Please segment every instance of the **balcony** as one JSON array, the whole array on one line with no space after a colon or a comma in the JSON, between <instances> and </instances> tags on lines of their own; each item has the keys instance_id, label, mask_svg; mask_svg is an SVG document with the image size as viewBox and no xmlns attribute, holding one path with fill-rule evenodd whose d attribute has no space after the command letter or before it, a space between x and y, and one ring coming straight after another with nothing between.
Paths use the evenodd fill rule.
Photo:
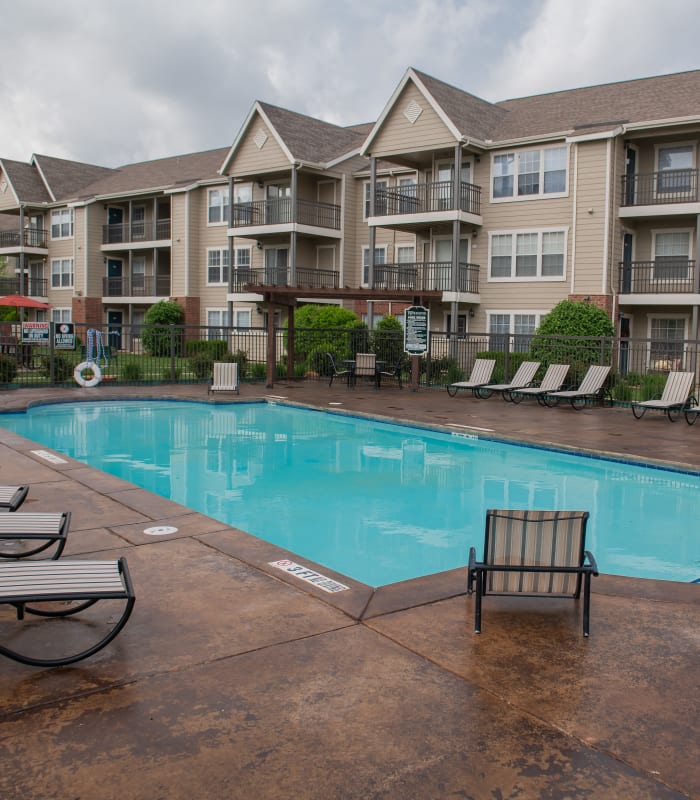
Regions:
<instances>
[{"instance_id":1,"label":"balcony","mask_svg":"<svg viewBox=\"0 0 700 800\"><path fill-rule=\"evenodd\" d=\"M699 199L698 194L698 170L692 169L679 169L677 170L666 170L647 174L629 175L622 176L622 193L621 206L626 207L632 207L689 203L697 203Z\"/></svg>"},{"instance_id":2,"label":"balcony","mask_svg":"<svg viewBox=\"0 0 700 800\"><path fill-rule=\"evenodd\" d=\"M11 249L20 250L24 248L33 248L46 249L48 235L46 230L37 228L25 228L24 230L8 231L0 231L0 249Z\"/></svg>"},{"instance_id":3,"label":"balcony","mask_svg":"<svg viewBox=\"0 0 700 800\"><path fill-rule=\"evenodd\" d=\"M12 294L21 294L32 297L47 297L48 283L47 279L40 279L29 277L25 277L24 286L20 286L20 277L0 277L0 296Z\"/></svg>"},{"instance_id":4,"label":"balcony","mask_svg":"<svg viewBox=\"0 0 700 800\"><path fill-rule=\"evenodd\" d=\"M386 189L377 188L375 198L375 216L386 216L405 215L458 210L475 215L480 215L480 201L481 187L464 181L460 185L460 192L457 205L454 201L453 181L440 181L414 184Z\"/></svg>"},{"instance_id":5,"label":"balcony","mask_svg":"<svg viewBox=\"0 0 700 800\"><path fill-rule=\"evenodd\" d=\"M241 292L246 284L276 286L289 286L288 267L268 267L259 269L239 268L233 271L233 292ZM296 271L297 277L296 286L311 289L339 289L339 275L337 271L298 267Z\"/></svg>"},{"instance_id":6,"label":"balcony","mask_svg":"<svg viewBox=\"0 0 700 800\"><path fill-rule=\"evenodd\" d=\"M127 244L169 240L171 236L171 220L143 221L121 224L110 224L102 226L103 235L102 244Z\"/></svg>"},{"instance_id":7,"label":"balcony","mask_svg":"<svg viewBox=\"0 0 700 800\"><path fill-rule=\"evenodd\" d=\"M636 261L619 264L619 291L620 295L631 294L689 294L695 292L695 264L693 260L669 258L664 258L653 261Z\"/></svg>"},{"instance_id":8,"label":"balcony","mask_svg":"<svg viewBox=\"0 0 700 800\"><path fill-rule=\"evenodd\" d=\"M340 230L340 207L336 205L305 200L297 199L295 215L291 198L280 198L280 199L256 201L233 204L233 219L231 223L232 228L280 225L295 223L303 226L326 228L336 230Z\"/></svg>"},{"instance_id":9,"label":"balcony","mask_svg":"<svg viewBox=\"0 0 700 800\"><path fill-rule=\"evenodd\" d=\"M151 276L135 275L130 278L126 276L120 277L103 277L103 297L168 297L171 293L170 288L171 284L170 275Z\"/></svg>"}]
</instances>

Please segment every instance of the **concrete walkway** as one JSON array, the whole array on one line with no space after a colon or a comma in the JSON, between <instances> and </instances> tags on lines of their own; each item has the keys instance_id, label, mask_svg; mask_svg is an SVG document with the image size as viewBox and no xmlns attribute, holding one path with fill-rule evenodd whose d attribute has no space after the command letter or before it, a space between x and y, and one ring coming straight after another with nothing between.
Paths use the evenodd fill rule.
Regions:
<instances>
[{"instance_id":1,"label":"concrete walkway","mask_svg":"<svg viewBox=\"0 0 700 800\"><path fill-rule=\"evenodd\" d=\"M700 586L604 576L595 579L590 639L583 639L576 604L488 598L481 637L472 633L473 609L463 569L373 590L315 564L304 563L351 586L349 591L331 595L268 565L290 553L75 461L54 465L30 451L44 448L0 428L0 483L32 483L25 511L71 510L73 517L66 555L106 558L126 554L137 592L137 605L128 626L106 650L71 667L40 670L0 659L0 797L4 800L264 798L417 798L586 798L623 800L700 797ZM443 392L282 383L271 389L243 384L239 401L273 396L313 407L347 410L425 424L470 426L519 440L556 443L700 467L700 429L652 415L636 422L628 409L550 409L461 396L450 398ZM0 391L0 409L18 409L45 399L77 400L135 396L207 398L205 386ZM48 627L59 628L61 644L81 637L100 608L69 621L16 622L9 608L0 608L0 638L28 639ZM154 538L142 532L153 525L174 525L178 533Z\"/></svg>"}]
</instances>

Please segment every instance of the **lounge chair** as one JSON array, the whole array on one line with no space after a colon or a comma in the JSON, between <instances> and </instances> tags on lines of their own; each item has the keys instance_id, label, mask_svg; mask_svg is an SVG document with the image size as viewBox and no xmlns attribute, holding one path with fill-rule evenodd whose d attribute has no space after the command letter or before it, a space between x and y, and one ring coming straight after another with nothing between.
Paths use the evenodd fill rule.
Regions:
<instances>
[{"instance_id":1,"label":"lounge chair","mask_svg":"<svg viewBox=\"0 0 700 800\"><path fill-rule=\"evenodd\" d=\"M696 399L691 399L690 403L691 403L688 407L684 409L684 413L686 421L689 425L693 425L697 419L700 414L700 404Z\"/></svg>"},{"instance_id":2,"label":"lounge chair","mask_svg":"<svg viewBox=\"0 0 700 800\"><path fill-rule=\"evenodd\" d=\"M631 406L633 414L636 419L641 419L648 409L664 411L670 421L674 421L686 407L690 405L690 397L695 377L694 372L681 372L671 371L668 376L660 399L651 399L644 401L632 401Z\"/></svg>"},{"instance_id":3,"label":"lounge chair","mask_svg":"<svg viewBox=\"0 0 700 800\"><path fill-rule=\"evenodd\" d=\"M374 384L375 388L379 388L380 383L378 370L376 362L376 355L373 353L357 353L356 355L354 372L353 377L353 382L362 377L369 378Z\"/></svg>"},{"instance_id":4,"label":"lounge chair","mask_svg":"<svg viewBox=\"0 0 700 800\"><path fill-rule=\"evenodd\" d=\"M19 512L8 514L0 514L0 559L15 559L26 558L42 552L55 545L56 549L52 556L53 560L59 559L65 546L71 518L70 512L51 513ZM7 548L12 542L17 544L11 549Z\"/></svg>"},{"instance_id":5,"label":"lounge chair","mask_svg":"<svg viewBox=\"0 0 700 800\"><path fill-rule=\"evenodd\" d=\"M489 383L495 366L495 359L476 359L473 366L472 371L468 380L455 382L447 385L447 392L452 397L456 396L460 389L471 390L474 395L477 389Z\"/></svg>"},{"instance_id":6,"label":"lounge chair","mask_svg":"<svg viewBox=\"0 0 700 800\"><path fill-rule=\"evenodd\" d=\"M548 392L543 397L544 404L550 407L554 407L562 400L568 401L575 410L579 410L585 406L588 400L597 400L603 404L607 402L612 406L612 398L608 391L604 388L604 384L610 370L610 366L599 366L591 365L588 370L578 389Z\"/></svg>"},{"instance_id":7,"label":"lounge chair","mask_svg":"<svg viewBox=\"0 0 700 800\"><path fill-rule=\"evenodd\" d=\"M210 382L208 393L218 391L233 392L239 394L238 362L215 362L213 366L213 375Z\"/></svg>"},{"instance_id":8,"label":"lounge chair","mask_svg":"<svg viewBox=\"0 0 700 800\"><path fill-rule=\"evenodd\" d=\"M348 386L351 384L352 378L352 369L347 369L339 370L336 365L335 359L331 353L327 351L326 356L329 363L330 373L329 387L332 385L335 378L345 378Z\"/></svg>"},{"instance_id":9,"label":"lounge chair","mask_svg":"<svg viewBox=\"0 0 700 800\"><path fill-rule=\"evenodd\" d=\"M15 486L9 485L0 485L0 511L7 511L14 512L21 506L27 496L29 489L28 485Z\"/></svg>"},{"instance_id":10,"label":"lounge chair","mask_svg":"<svg viewBox=\"0 0 700 800\"><path fill-rule=\"evenodd\" d=\"M494 393L500 393L505 401L512 401L511 391L524 388L530 386L540 365L540 362L523 361L520 365L512 379L509 383L493 384L487 384L476 389L474 393L477 397L485 399L489 397Z\"/></svg>"},{"instance_id":11,"label":"lounge chair","mask_svg":"<svg viewBox=\"0 0 700 800\"><path fill-rule=\"evenodd\" d=\"M510 400L514 403L519 403L524 399L528 397L534 397L542 405L544 405L544 396L549 392L560 390L563 385L570 366L566 364L550 364L542 380L539 385L526 387L516 390L509 390Z\"/></svg>"},{"instance_id":12,"label":"lounge chair","mask_svg":"<svg viewBox=\"0 0 700 800\"><path fill-rule=\"evenodd\" d=\"M475 606L475 632L480 634L482 598L488 594L579 598L583 579L584 596L583 611L583 636L589 636L590 596L590 578L599 574L593 555L584 549L588 512L578 511L518 510L487 510L483 561L477 561L475 547L470 548L468 571L468 595L476 591Z\"/></svg>"},{"instance_id":13,"label":"lounge chair","mask_svg":"<svg viewBox=\"0 0 700 800\"><path fill-rule=\"evenodd\" d=\"M125 558L114 561L65 560L61 561L30 561L0 564L0 604L12 605L17 611L17 620L23 620L26 613L44 617L64 617L73 615L103 600L124 601L124 609L115 623L112 612L106 623L107 633L94 644L75 653L51 657L26 654L0 643L0 654L27 665L51 667L70 664L95 654L116 637L128 620L136 600ZM41 632L60 645L62 641L61 627L48 624L41 626ZM96 623L92 619L86 627L90 631ZM58 603L58 606L41 607L46 603Z\"/></svg>"},{"instance_id":14,"label":"lounge chair","mask_svg":"<svg viewBox=\"0 0 700 800\"><path fill-rule=\"evenodd\" d=\"M378 380L380 385L383 377L396 379L398 383L398 388L403 389L402 378L402 372L404 364L403 354L398 360L394 366L384 369L380 369L378 372Z\"/></svg>"}]
</instances>

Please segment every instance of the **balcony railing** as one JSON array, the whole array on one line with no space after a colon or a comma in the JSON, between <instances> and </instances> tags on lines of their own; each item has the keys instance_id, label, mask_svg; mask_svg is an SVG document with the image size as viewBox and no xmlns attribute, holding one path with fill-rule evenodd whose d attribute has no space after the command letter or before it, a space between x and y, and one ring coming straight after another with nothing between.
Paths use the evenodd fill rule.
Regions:
<instances>
[{"instance_id":1,"label":"balcony railing","mask_svg":"<svg viewBox=\"0 0 700 800\"><path fill-rule=\"evenodd\" d=\"M256 201L233 204L233 219L231 228L243 227L286 224L295 222L304 225L340 230L340 207L336 205L299 199L296 204L296 215L293 214L293 207L291 198L280 198L280 199Z\"/></svg>"},{"instance_id":2,"label":"balcony railing","mask_svg":"<svg viewBox=\"0 0 700 800\"><path fill-rule=\"evenodd\" d=\"M619 294L630 294L634 293L647 294L690 293L694 291L695 261L677 258L661 258L654 261L644 261L624 262L619 264Z\"/></svg>"},{"instance_id":3,"label":"balcony railing","mask_svg":"<svg viewBox=\"0 0 700 800\"><path fill-rule=\"evenodd\" d=\"M171 296L170 288L171 284L169 275L150 276L134 275L131 279L127 276L119 277L103 277L103 296L114 297L150 297L154 296L163 297Z\"/></svg>"},{"instance_id":4,"label":"balcony railing","mask_svg":"<svg viewBox=\"0 0 700 800\"><path fill-rule=\"evenodd\" d=\"M480 215L480 201L481 187L464 181L460 185L460 193L457 207L454 201L453 181L440 181L409 185L387 189L377 188L375 198L375 216L418 214L437 211L459 210L476 215Z\"/></svg>"},{"instance_id":5,"label":"balcony railing","mask_svg":"<svg viewBox=\"0 0 700 800\"><path fill-rule=\"evenodd\" d=\"M33 228L28 228L21 231L0 231L0 248L18 248L22 247L47 248L47 231L43 229Z\"/></svg>"},{"instance_id":6,"label":"balcony railing","mask_svg":"<svg viewBox=\"0 0 700 800\"><path fill-rule=\"evenodd\" d=\"M114 244L150 241L163 241L171 238L171 220L147 221L119 224L109 224L103 226L103 244Z\"/></svg>"},{"instance_id":7,"label":"balcony railing","mask_svg":"<svg viewBox=\"0 0 700 800\"><path fill-rule=\"evenodd\" d=\"M622 206L628 207L633 206L698 202L698 170L692 169L679 169L677 170L666 170L645 174L622 176Z\"/></svg>"},{"instance_id":8,"label":"balcony railing","mask_svg":"<svg viewBox=\"0 0 700 800\"><path fill-rule=\"evenodd\" d=\"M453 290L451 278L452 268L451 262L410 263L374 265L374 288L388 290L456 291L476 294L479 290L479 265L463 263L458 266L458 286ZM288 268L284 267L253 269L236 269L233 274L233 291L241 291L246 284L278 286L289 285ZM337 289L339 285L339 272L298 267L296 271L296 286L303 288L324 288Z\"/></svg>"},{"instance_id":9,"label":"balcony railing","mask_svg":"<svg viewBox=\"0 0 700 800\"><path fill-rule=\"evenodd\" d=\"M39 279L26 276L24 281L24 285L21 286L19 277L0 277L0 296L12 294L20 294L32 297L47 297L48 283L47 279Z\"/></svg>"}]
</instances>

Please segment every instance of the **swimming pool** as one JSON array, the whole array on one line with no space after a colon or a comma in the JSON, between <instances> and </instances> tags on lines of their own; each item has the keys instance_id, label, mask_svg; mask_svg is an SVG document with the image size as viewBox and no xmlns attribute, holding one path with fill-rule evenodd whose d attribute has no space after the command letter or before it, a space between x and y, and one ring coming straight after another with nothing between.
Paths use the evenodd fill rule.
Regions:
<instances>
[{"instance_id":1,"label":"swimming pool","mask_svg":"<svg viewBox=\"0 0 700 800\"><path fill-rule=\"evenodd\" d=\"M700 515L700 475L497 441L471 434L456 434L262 402L224 405L169 401L122 401L37 406L24 413L0 413L0 426L275 544L374 587L466 565L469 546L482 546L485 512L492 507L584 509L591 513L587 544L605 573L691 582L700 576L700 540L694 528Z\"/></svg>"}]
</instances>

